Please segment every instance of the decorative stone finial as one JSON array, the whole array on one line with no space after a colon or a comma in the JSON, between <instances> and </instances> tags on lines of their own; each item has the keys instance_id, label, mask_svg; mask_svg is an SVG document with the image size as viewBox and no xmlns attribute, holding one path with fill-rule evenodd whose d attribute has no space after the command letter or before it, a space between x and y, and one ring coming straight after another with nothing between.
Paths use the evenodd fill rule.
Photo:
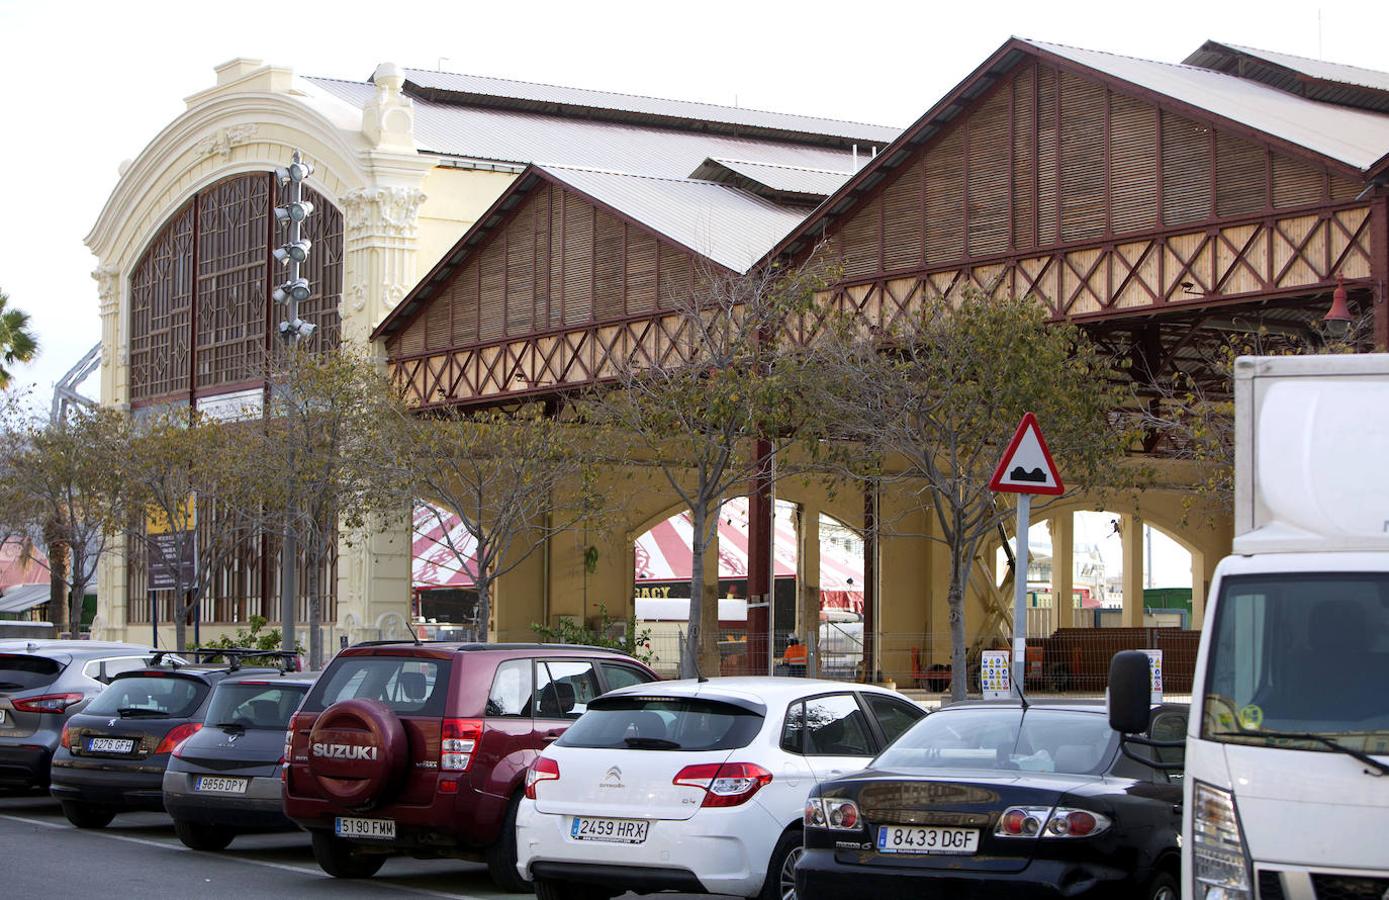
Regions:
<instances>
[{"instance_id":1,"label":"decorative stone finial","mask_svg":"<svg viewBox=\"0 0 1389 900\"><path fill-rule=\"evenodd\" d=\"M411 100L403 94L404 75L401 69L393 63L386 62L378 65L373 77L377 92L363 110L363 131L374 148L387 151L414 153L416 148L413 132L413 105Z\"/></svg>"}]
</instances>

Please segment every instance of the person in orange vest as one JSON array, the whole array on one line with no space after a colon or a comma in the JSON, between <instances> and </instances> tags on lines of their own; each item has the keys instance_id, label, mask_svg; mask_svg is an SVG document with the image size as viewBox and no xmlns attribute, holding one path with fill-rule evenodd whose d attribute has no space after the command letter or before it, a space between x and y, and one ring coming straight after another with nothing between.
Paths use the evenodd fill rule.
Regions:
<instances>
[{"instance_id":1,"label":"person in orange vest","mask_svg":"<svg viewBox=\"0 0 1389 900\"><path fill-rule=\"evenodd\" d=\"M789 676L804 677L807 672L807 662L808 656L807 647L799 642L798 638L791 636L783 653L783 662L788 668Z\"/></svg>"}]
</instances>

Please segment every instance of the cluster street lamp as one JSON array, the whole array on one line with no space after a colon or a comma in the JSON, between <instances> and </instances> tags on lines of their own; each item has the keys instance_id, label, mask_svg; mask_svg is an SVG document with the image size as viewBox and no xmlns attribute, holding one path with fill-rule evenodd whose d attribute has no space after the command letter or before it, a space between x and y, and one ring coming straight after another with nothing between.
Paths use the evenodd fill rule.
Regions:
<instances>
[{"instance_id":1,"label":"cluster street lamp","mask_svg":"<svg viewBox=\"0 0 1389 900\"><path fill-rule=\"evenodd\" d=\"M288 347L294 347L303 339L311 337L317 326L299 317L299 305L313 294L308 279L301 274L300 267L307 260L312 242L302 236L303 223L313 211L313 204L303 199L304 182L313 172L312 164L302 160L300 152L295 150L289 166L277 168L275 173L284 202L273 210L277 222L287 227L286 242L273 251L274 258L287 268L287 279L272 292L272 300L285 307L285 316L278 326L279 333ZM291 509L286 517L281 548L281 614L282 648L293 653L296 649L297 542ZM294 477L294 467L292 459L287 477Z\"/></svg>"}]
</instances>

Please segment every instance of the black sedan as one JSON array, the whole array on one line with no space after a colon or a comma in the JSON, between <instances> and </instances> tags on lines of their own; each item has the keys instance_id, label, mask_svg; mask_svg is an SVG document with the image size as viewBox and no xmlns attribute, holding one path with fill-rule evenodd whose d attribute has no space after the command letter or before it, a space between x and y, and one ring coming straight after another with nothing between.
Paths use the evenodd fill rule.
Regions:
<instances>
[{"instance_id":1,"label":"black sedan","mask_svg":"<svg viewBox=\"0 0 1389 900\"><path fill-rule=\"evenodd\" d=\"M317 673L286 673L279 676L245 675L224 678L214 689L209 702L205 726L176 748L163 776L164 807L173 818L177 836L188 848L210 851L225 849L238 833L298 829L283 813L281 776L289 721L316 679Z\"/></svg>"},{"instance_id":2,"label":"black sedan","mask_svg":"<svg viewBox=\"0 0 1389 900\"><path fill-rule=\"evenodd\" d=\"M805 849L796 867L797 900L852 900L856 898L1052 898L1069 897L1174 900L1179 896L1181 801L1180 750L1121 744L1100 703L1046 704L960 703L926 717L889 747L864 772L824 783L812 792L805 814ZM1179 740L1186 730L1187 707L1162 704L1151 709L1150 737Z\"/></svg>"},{"instance_id":3,"label":"black sedan","mask_svg":"<svg viewBox=\"0 0 1389 900\"><path fill-rule=\"evenodd\" d=\"M163 811L163 774L172 752L202 727L212 687L231 673L277 675L278 668L242 669L237 654L220 650L232 660L223 664L180 664L172 657L156 651L149 666L121 673L81 712L65 724L51 767L50 790L70 822L80 828L103 828L119 813L138 810ZM207 655L193 650L183 655L196 657Z\"/></svg>"}]
</instances>

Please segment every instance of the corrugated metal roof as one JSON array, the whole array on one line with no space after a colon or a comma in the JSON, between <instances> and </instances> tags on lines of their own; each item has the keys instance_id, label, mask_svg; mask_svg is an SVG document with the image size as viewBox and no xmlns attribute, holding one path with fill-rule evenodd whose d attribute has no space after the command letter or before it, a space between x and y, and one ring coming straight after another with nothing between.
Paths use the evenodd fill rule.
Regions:
<instances>
[{"instance_id":1,"label":"corrugated metal roof","mask_svg":"<svg viewBox=\"0 0 1389 900\"><path fill-rule=\"evenodd\" d=\"M1242 53L1300 73L1312 78L1385 91L1389 91L1389 73L1369 69L1233 44L1223 45Z\"/></svg>"},{"instance_id":2,"label":"corrugated metal roof","mask_svg":"<svg viewBox=\"0 0 1389 900\"><path fill-rule=\"evenodd\" d=\"M1242 124L1365 171L1389 151L1389 116L1314 101L1253 81L1194 66L1157 62L1020 38L1033 47Z\"/></svg>"},{"instance_id":3,"label":"corrugated metal roof","mask_svg":"<svg viewBox=\"0 0 1389 900\"><path fill-rule=\"evenodd\" d=\"M763 139L714 134L503 109L447 104L415 97L415 136L421 151L469 159L520 164L535 163L608 169L682 178L711 156L816 169L849 171L853 159L850 151ZM371 84L308 77L307 81L333 96L361 108L375 91ZM866 145L860 152L860 158L870 150Z\"/></svg>"},{"instance_id":4,"label":"corrugated metal roof","mask_svg":"<svg viewBox=\"0 0 1389 900\"><path fill-rule=\"evenodd\" d=\"M803 212L786 209L739 189L711 182L675 177L659 177L568 166L540 166L550 176L701 255L738 272L745 272L805 217Z\"/></svg>"},{"instance_id":5,"label":"corrugated metal roof","mask_svg":"<svg viewBox=\"0 0 1389 900\"><path fill-rule=\"evenodd\" d=\"M631 114L659 119L682 120L697 123L714 123L792 133L838 137L870 143L885 144L897 135L899 129L869 124L704 103L660 98L463 74L405 68L404 73L409 85L428 92L455 95L464 103L490 105L500 102L517 102L544 109L564 107Z\"/></svg>"},{"instance_id":6,"label":"corrugated metal roof","mask_svg":"<svg viewBox=\"0 0 1389 900\"><path fill-rule=\"evenodd\" d=\"M778 193L813 196L823 198L835 192L853 173L848 169L834 170L723 158L710 158L691 173L691 177L718 181L716 170L721 169L734 173ZM861 155L860 160L866 162L866 158Z\"/></svg>"}]
</instances>

